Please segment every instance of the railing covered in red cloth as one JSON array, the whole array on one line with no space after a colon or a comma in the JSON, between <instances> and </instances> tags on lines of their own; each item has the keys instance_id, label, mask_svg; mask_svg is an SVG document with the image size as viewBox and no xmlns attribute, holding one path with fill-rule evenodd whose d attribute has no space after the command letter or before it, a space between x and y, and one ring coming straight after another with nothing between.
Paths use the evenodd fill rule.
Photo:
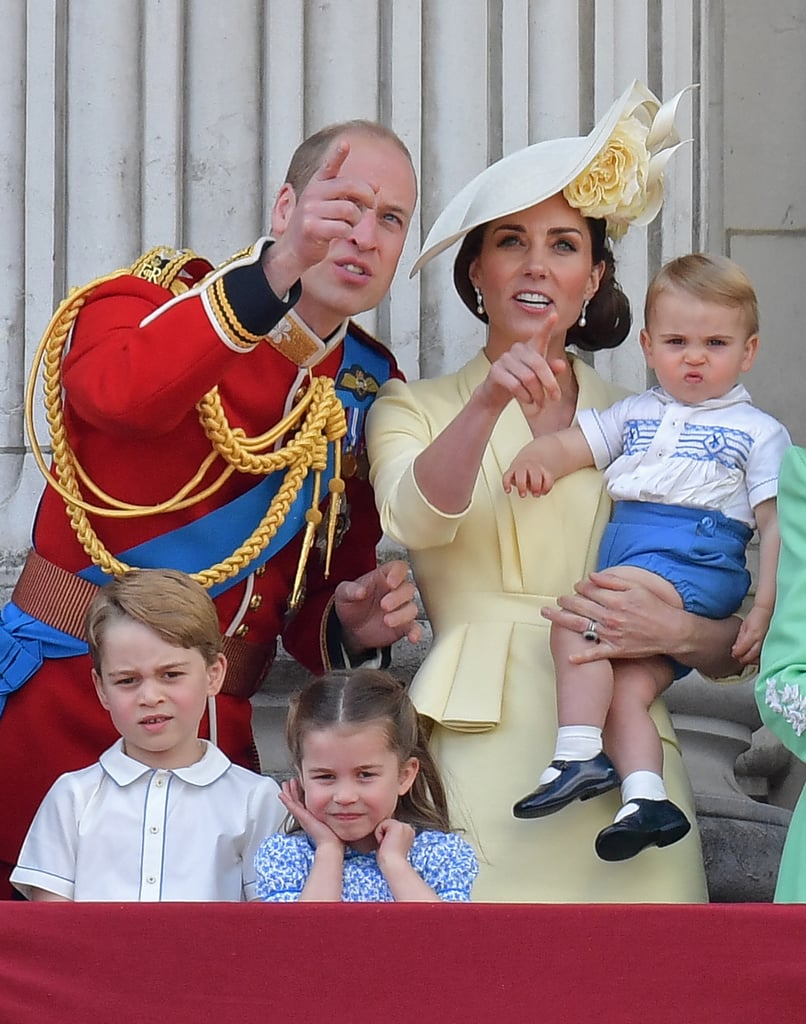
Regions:
<instances>
[{"instance_id":1,"label":"railing covered in red cloth","mask_svg":"<svg viewBox=\"0 0 806 1024\"><path fill-rule=\"evenodd\" d=\"M806 1020L806 908L754 904L697 906L364 904L360 905L102 904L5 904L0 905L0 1023L5 1024L143 1024L267 1024L271 1022L457 1024L520 1022L527 1024L729 1024L792 1024Z\"/></svg>"}]
</instances>

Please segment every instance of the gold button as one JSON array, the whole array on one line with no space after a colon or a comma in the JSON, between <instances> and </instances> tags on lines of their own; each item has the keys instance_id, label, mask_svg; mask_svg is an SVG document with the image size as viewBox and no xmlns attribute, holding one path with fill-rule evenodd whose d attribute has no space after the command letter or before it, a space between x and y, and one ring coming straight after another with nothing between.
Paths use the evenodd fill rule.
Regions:
<instances>
[{"instance_id":1,"label":"gold button","mask_svg":"<svg viewBox=\"0 0 806 1024\"><path fill-rule=\"evenodd\" d=\"M265 575L266 571L266 564L263 564L255 570L254 576L261 577Z\"/></svg>"},{"instance_id":2,"label":"gold button","mask_svg":"<svg viewBox=\"0 0 806 1024\"><path fill-rule=\"evenodd\" d=\"M303 386L300 386L295 393L294 398L295 403L299 402L305 395L307 392L307 387Z\"/></svg>"},{"instance_id":3,"label":"gold button","mask_svg":"<svg viewBox=\"0 0 806 1024\"><path fill-rule=\"evenodd\" d=\"M257 611L261 606L263 602L263 595L259 594L254 594L249 603L249 610L253 611Z\"/></svg>"},{"instance_id":4,"label":"gold button","mask_svg":"<svg viewBox=\"0 0 806 1024\"><path fill-rule=\"evenodd\" d=\"M249 625L245 623L241 623L234 632L234 635L239 638L246 636L249 631Z\"/></svg>"}]
</instances>

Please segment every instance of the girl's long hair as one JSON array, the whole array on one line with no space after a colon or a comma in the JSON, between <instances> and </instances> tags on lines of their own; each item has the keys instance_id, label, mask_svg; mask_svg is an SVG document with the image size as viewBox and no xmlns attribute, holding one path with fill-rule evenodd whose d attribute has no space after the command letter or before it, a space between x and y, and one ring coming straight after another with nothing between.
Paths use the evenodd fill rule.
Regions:
<instances>
[{"instance_id":1,"label":"girl's long hair","mask_svg":"<svg viewBox=\"0 0 806 1024\"><path fill-rule=\"evenodd\" d=\"M418 830L431 829L447 832L451 830L445 790L428 746L424 723L409 698L404 685L383 671L366 667L342 671L333 671L309 684L292 699L286 725L286 740L294 766L301 777L304 738L309 732L341 725L379 725L386 734L390 748L402 764L411 757L417 758L420 766L411 789L399 798L394 817Z\"/></svg>"}]
</instances>

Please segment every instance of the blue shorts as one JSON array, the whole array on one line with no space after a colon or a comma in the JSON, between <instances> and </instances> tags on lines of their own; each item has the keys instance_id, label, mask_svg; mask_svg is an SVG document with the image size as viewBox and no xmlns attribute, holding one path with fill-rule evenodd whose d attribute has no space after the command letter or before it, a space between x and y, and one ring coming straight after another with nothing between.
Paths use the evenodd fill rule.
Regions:
<instances>
[{"instance_id":1,"label":"blue shorts","mask_svg":"<svg viewBox=\"0 0 806 1024\"><path fill-rule=\"evenodd\" d=\"M597 569L602 570L616 566L633 565L651 572L670 582L681 596L685 610L708 618L721 619L733 614L740 606L750 586L750 575L746 568L746 548L754 532L749 527L718 512L646 502L619 502L615 505L612 519L606 528L599 551ZM690 671L678 672L676 663L675 678Z\"/></svg>"}]
</instances>

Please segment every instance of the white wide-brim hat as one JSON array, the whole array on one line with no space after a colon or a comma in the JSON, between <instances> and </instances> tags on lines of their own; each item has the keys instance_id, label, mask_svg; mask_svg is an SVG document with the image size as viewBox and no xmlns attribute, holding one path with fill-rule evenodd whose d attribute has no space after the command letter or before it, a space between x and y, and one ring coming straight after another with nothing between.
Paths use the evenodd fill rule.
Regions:
<instances>
[{"instance_id":1,"label":"white wide-brim hat","mask_svg":"<svg viewBox=\"0 0 806 1024\"><path fill-rule=\"evenodd\" d=\"M580 187L589 184L583 175L611 143L625 151L624 132L631 180L616 181L616 202L602 202L601 194L582 191L592 200L588 205L565 196L586 217L605 217L611 234L618 236L631 224L647 224L659 213L663 199L663 168L681 143L673 122L683 90L664 105L646 86L636 80L617 99L588 135L549 140L530 145L495 162L472 179L446 206L431 228L411 272L411 277L433 258L480 226L530 207L556 195L580 179ZM625 161L617 161L604 169L610 174L609 186L614 185L614 168L622 168ZM464 301L475 312L470 286L466 295L459 291ZM621 122L621 131L613 136Z\"/></svg>"}]
</instances>

